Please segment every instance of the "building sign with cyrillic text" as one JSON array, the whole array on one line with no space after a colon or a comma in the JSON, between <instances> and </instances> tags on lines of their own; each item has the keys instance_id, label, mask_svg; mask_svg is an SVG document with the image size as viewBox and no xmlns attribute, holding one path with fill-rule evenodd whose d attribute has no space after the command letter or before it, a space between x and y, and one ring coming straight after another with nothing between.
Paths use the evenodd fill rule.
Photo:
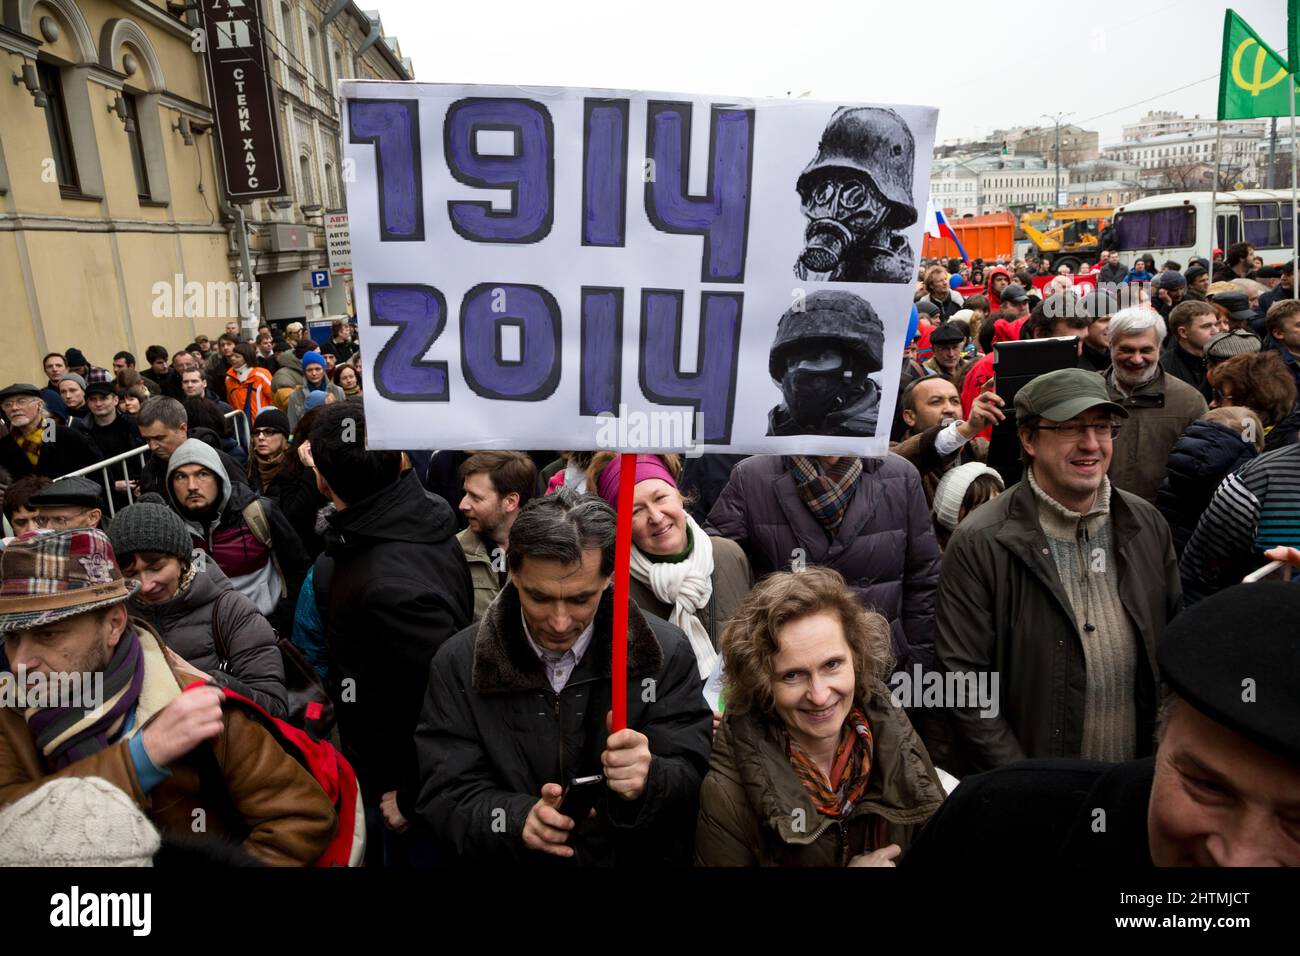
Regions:
<instances>
[{"instance_id":1,"label":"building sign with cyrillic text","mask_svg":"<svg viewBox=\"0 0 1300 956\"><path fill-rule=\"evenodd\" d=\"M217 140L217 151L229 199L236 201L280 195L285 192L271 80L262 31L262 18L257 0L200 0L199 7Z\"/></svg>"}]
</instances>

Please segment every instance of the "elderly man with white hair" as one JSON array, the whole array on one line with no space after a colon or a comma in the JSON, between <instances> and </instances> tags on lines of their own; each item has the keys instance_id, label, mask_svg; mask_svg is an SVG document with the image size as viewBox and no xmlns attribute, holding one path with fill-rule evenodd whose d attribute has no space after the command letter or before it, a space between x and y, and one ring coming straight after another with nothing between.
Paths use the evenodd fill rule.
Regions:
<instances>
[{"instance_id":1,"label":"elderly man with white hair","mask_svg":"<svg viewBox=\"0 0 1300 956\"><path fill-rule=\"evenodd\" d=\"M1166 373L1160 364L1163 343L1166 336L1165 322L1157 312L1144 306L1121 309L1112 318L1109 325L1109 348L1113 365L1104 375L1111 399L1129 411L1129 418L1114 444L1114 452L1108 474L1115 486L1153 503L1165 474L1169 453L1185 429L1207 412L1207 403L1195 388Z\"/></svg>"}]
</instances>

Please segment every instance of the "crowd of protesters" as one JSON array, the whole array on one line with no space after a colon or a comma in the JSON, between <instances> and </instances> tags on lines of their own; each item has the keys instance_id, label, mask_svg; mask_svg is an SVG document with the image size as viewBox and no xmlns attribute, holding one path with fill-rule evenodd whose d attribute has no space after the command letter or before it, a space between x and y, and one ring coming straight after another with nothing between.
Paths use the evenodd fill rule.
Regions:
<instances>
[{"instance_id":1,"label":"crowd of protesters","mask_svg":"<svg viewBox=\"0 0 1300 956\"><path fill-rule=\"evenodd\" d=\"M1281 582L1240 583L1269 559L1300 565L1300 312L1287 267L1269 269L1241 244L1213 263L1123 262L1116 253L1074 275L1044 261L921 263L915 335L906 347L887 456L635 455L625 728L612 729L615 526L624 457L583 451L384 451L368 449L358 348L347 323L315 342L298 322L242 340L236 324L174 352L150 345L142 367L124 350L102 369L75 348L45 356L41 378L0 389L0 480L7 537L0 555L1 697L37 676L87 672L103 679L105 707L0 705L0 862L433 865L484 864L938 866L983 856L1057 864L1255 865L1300 863L1293 799L1300 784L1300 699L1294 642L1284 622L1300 612L1300 590ZM1067 361L1002 397L997 376L998 344L1051 339ZM297 728L349 771L327 779L285 728ZM1099 806L1124 823L1097 837L1091 814Z\"/></svg>"}]
</instances>

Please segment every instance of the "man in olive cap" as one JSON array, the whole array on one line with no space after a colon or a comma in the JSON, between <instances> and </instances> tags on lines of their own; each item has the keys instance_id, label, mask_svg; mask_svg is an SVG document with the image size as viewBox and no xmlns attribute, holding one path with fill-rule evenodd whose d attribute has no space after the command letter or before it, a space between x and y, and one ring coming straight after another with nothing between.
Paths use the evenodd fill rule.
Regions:
<instances>
[{"instance_id":1,"label":"man in olive cap","mask_svg":"<svg viewBox=\"0 0 1300 956\"><path fill-rule=\"evenodd\" d=\"M902 861L903 865L939 867L980 859L998 861L999 865L1108 867L1117 871L1150 866L1300 866L1300 842L1294 829L1300 791L1300 662L1292 633L1277 623L1300 619L1300 588L1288 583L1235 584L1209 598L1171 624L1159 644L1157 659L1165 692L1157 718L1155 755L1138 760L1109 764L1072 760L1032 760L966 779L938 811Z\"/></svg>"},{"instance_id":2,"label":"man in olive cap","mask_svg":"<svg viewBox=\"0 0 1300 956\"><path fill-rule=\"evenodd\" d=\"M972 770L987 770L1029 757L1070 757L1116 761L1149 754L1156 704L1155 646L1182 601L1170 529L1155 507L1113 486L1106 477L1119 424L1129 413L1109 398L1102 377L1078 367L1043 374L1020 389L1015 398L1018 434L1026 467L1024 480L970 514L957 528L945 552L938 596L936 654L941 670L959 674L998 674L996 707L952 706L952 712Z\"/></svg>"},{"instance_id":3,"label":"man in olive cap","mask_svg":"<svg viewBox=\"0 0 1300 956\"><path fill-rule=\"evenodd\" d=\"M769 373L784 395L784 402L770 410L768 435L782 436L799 434L874 436L877 428L880 397L879 386L867 376L882 369L883 345L883 325L868 302L848 292L819 290L791 308L781 317L770 353Z\"/></svg>"}]
</instances>

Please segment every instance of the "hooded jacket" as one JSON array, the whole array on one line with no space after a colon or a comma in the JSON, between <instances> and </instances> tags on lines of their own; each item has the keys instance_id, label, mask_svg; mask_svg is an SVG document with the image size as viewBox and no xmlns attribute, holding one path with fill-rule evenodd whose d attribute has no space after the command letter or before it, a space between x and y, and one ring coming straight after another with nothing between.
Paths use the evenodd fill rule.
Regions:
<instances>
[{"instance_id":1,"label":"hooded jacket","mask_svg":"<svg viewBox=\"0 0 1300 956\"><path fill-rule=\"evenodd\" d=\"M221 733L210 743L234 808L249 831L240 848L263 863L273 865L310 865L320 857L334 835L338 817L319 783L246 711L228 704L223 708ZM162 641L142 622L132 622L144 650L144 681L130 732L57 773L62 776L99 777L123 790L159 830L183 839L219 840L234 829L205 796L195 750L168 765L169 775L147 792L143 790L129 751L129 738L179 696L184 687L207 676L186 663L171 664L164 654ZM38 749L22 713L14 708L0 708L0 807L12 804L56 776ZM205 831L196 837L194 826L198 809L204 810Z\"/></svg>"},{"instance_id":2,"label":"hooded jacket","mask_svg":"<svg viewBox=\"0 0 1300 956\"><path fill-rule=\"evenodd\" d=\"M139 480L139 493L155 492L166 498L171 498L167 489L170 461L159 457L151 452L145 458ZM230 481L241 484L249 484L240 465L224 451L218 450L214 442L220 443L220 438L207 428L197 427L188 437L201 440L215 449Z\"/></svg>"},{"instance_id":3,"label":"hooded jacket","mask_svg":"<svg viewBox=\"0 0 1300 956\"><path fill-rule=\"evenodd\" d=\"M597 799L595 817L579 822L567 841L577 854L567 861L525 848L521 836L524 824L544 785L602 772L600 757L609 735L605 717L611 706L612 588L603 592L593 623L594 637L562 690L554 692L540 658L526 640L518 591L509 583L481 621L456 635L434 658L416 739L422 777L418 811L444 846L464 863L509 863L548 866L689 863L701 781L707 769L711 718L689 641L678 628L628 605L627 726L647 736L652 759L644 793L629 802L603 788Z\"/></svg>"},{"instance_id":4,"label":"hooded jacket","mask_svg":"<svg viewBox=\"0 0 1300 956\"><path fill-rule=\"evenodd\" d=\"M301 360L291 348L277 354L275 358L279 366L272 377L271 387L274 393L285 388L296 388L305 384L306 380L302 370Z\"/></svg>"},{"instance_id":5,"label":"hooded jacket","mask_svg":"<svg viewBox=\"0 0 1300 956\"><path fill-rule=\"evenodd\" d=\"M697 866L845 866L854 856L897 843L905 855L917 831L941 805L945 795L923 744L901 709L895 706L885 685L878 682L862 706L873 736L873 756L866 791L844 820L822 815L793 771L785 751L784 734L778 723L755 714L726 714L714 741L709 771L702 785L695 848Z\"/></svg>"},{"instance_id":6,"label":"hooded jacket","mask_svg":"<svg viewBox=\"0 0 1300 956\"><path fill-rule=\"evenodd\" d=\"M133 616L146 621L159 633L166 645L190 663L210 676L221 686L229 688L249 698L277 717L286 717L287 698L284 682L283 663L273 628L249 600L237 591L214 561L205 561L202 569L195 572L189 585L167 600L154 604L142 602L138 594L129 602ZM221 671L213 633L215 621L230 653L230 672Z\"/></svg>"},{"instance_id":7,"label":"hooded jacket","mask_svg":"<svg viewBox=\"0 0 1300 956\"><path fill-rule=\"evenodd\" d=\"M835 538L831 540L801 498L784 456L754 456L739 463L709 515L708 529L734 541L747 553L755 578L791 569L794 559L828 567L840 572L864 606L876 608L890 621L893 652L899 669L909 670L914 662L928 667L933 662L935 593L939 572L939 552L917 468L891 453L882 459L864 458L862 472Z\"/></svg>"},{"instance_id":8,"label":"hooded jacket","mask_svg":"<svg viewBox=\"0 0 1300 956\"><path fill-rule=\"evenodd\" d=\"M446 502L425 493L415 474L409 470L396 482L328 517L324 551L334 561L325 622L331 681L337 700L346 686L356 687L355 700L339 708L339 727L343 751L356 770L367 806L377 805L383 793L397 791L399 810L409 820L414 820L419 777L413 736L422 706L432 658L439 648L472 621L473 595L469 570L456 536L454 519Z\"/></svg>"},{"instance_id":9,"label":"hooded jacket","mask_svg":"<svg viewBox=\"0 0 1300 956\"><path fill-rule=\"evenodd\" d=\"M211 556L237 590L252 601L260 613L267 616L277 628L287 634L291 628L293 605L306 573L309 560L297 535L278 507L269 499L261 498L246 485L232 482L217 450L198 439L187 439L172 455L168 463L166 486L170 502L190 530L200 547ZM177 469L188 464L199 464L215 474L220 488L217 501L202 514L192 513L176 498L171 478ZM270 547L259 541L245 518L244 509L259 501L270 529Z\"/></svg>"},{"instance_id":10,"label":"hooded jacket","mask_svg":"<svg viewBox=\"0 0 1300 956\"><path fill-rule=\"evenodd\" d=\"M1113 441L1113 455L1108 472L1109 478L1116 487L1154 503L1166 470L1169 455L1178 440L1191 424L1201 418L1208 410L1205 400L1196 389L1174 377L1161 368L1153 378L1126 396L1115 384L1115 370L1113 366L1104 375L1110 399L1128 409L1129 417L1122 422L1120 433Z\"/></svg>"},{"instance_id":11,"label":"hooded jacket","mask_svg":"<svg viewBox=\"0 0 1300 956\"><path fill-rule=\"evenodd\" d=\"M984 293L990 304L990 314L996 314L1001 308L1001 302L999 296L993 291L992 282L994 276L1001 275L1007 278L1009 284L1016 280L1005 266L994 266L985 272Z\"/></svg>"}]
</instances>

